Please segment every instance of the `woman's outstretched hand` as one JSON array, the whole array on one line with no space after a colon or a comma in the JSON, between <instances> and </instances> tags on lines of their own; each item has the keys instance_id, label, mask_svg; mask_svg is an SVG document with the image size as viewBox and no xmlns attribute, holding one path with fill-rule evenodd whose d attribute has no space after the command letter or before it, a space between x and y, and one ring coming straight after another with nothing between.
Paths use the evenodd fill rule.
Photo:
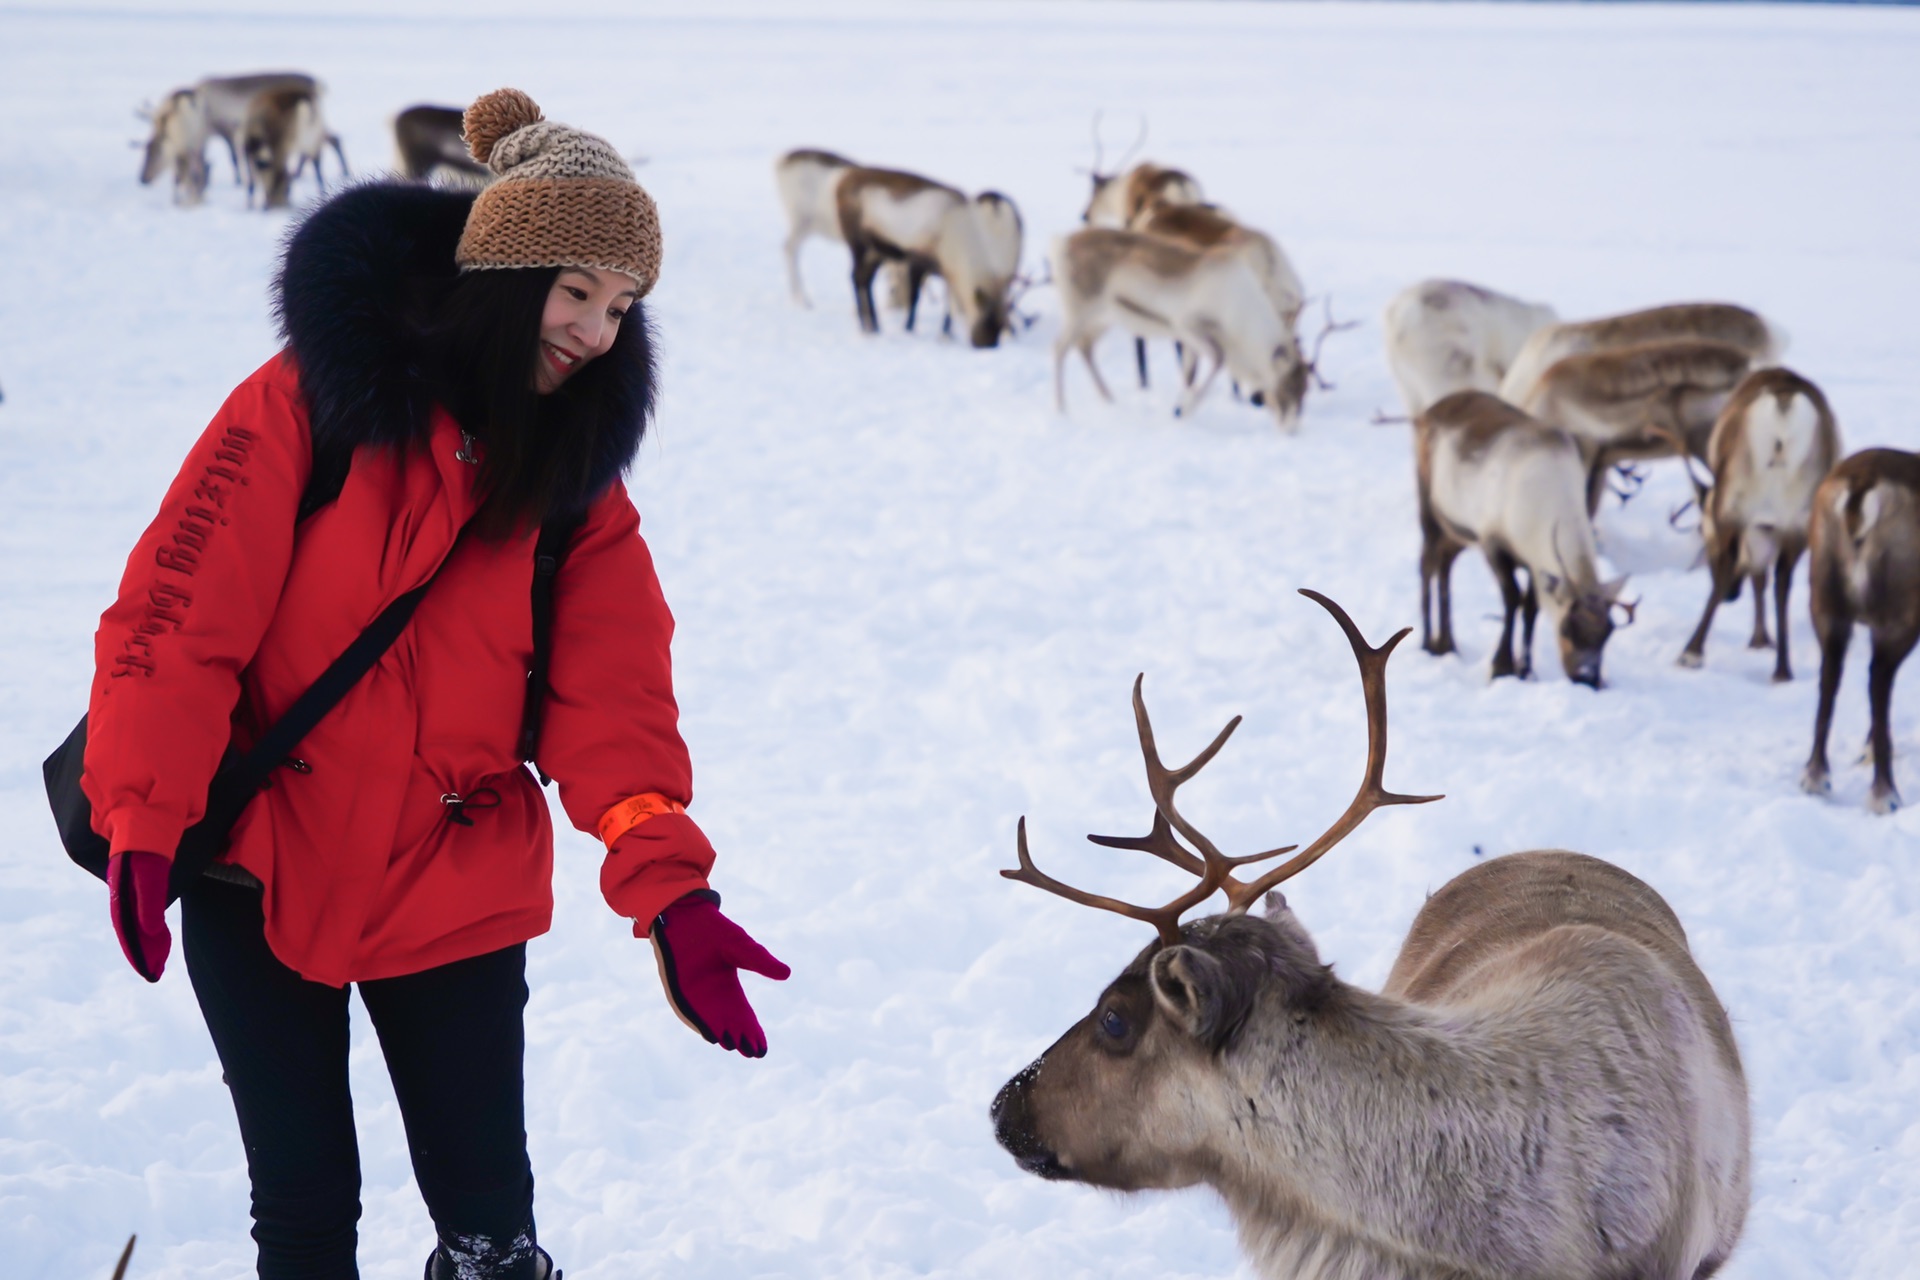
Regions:
<instances>
[{"instance_id":1,"label":"woman's outstretched hand","mask_svg":"<svg viewBox=\"0 0 1920 1280\"><path fill-rule=\"evenodd\" d=\"M742 988L738 972L745 969L775 980L785 980L792 971L719 911L719 895L711 890L697 890L672 903L655 919L650 934L664 987L674 1009L684 1022L711 1042L750 1058L766 1056L767 1039Z\"/></svg>"},{"instance_id":2,"label":"woman's outstretched hand","mask_svg":"<svg viewBox=\"0 0 1920 1280\"><path fill-rule=\"evenodd\" d=\"M171 862L163 856L149 852L129 850L110 856L107 875L112 923L123 953L134 970L150 983L159 981L171 948L171 935L165 919Z\"/></svg>"}]
</instances>

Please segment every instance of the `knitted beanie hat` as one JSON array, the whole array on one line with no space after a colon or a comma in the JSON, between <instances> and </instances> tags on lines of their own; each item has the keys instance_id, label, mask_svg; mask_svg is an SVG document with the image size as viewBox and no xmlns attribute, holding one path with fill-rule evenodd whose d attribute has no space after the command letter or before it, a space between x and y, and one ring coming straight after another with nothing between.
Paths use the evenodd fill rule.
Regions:
<instances>
[{"instance_id":1,"label":"knitted beanie hat","mask_svg":"<svg viewBox=\"0 0 1920 1280\"><path fill-rule=\"evenodd\" d=\"M560 266L579 266L616 271L636 278L642 296L652 289L660 269L661 239L656 205L612 146L596 135L544 119L539 107L522 91L505 87L480 97L464 113L464 134L473 157L498 177L476 197L455 253L462 270Z\"/></svg>"}]
</instances>

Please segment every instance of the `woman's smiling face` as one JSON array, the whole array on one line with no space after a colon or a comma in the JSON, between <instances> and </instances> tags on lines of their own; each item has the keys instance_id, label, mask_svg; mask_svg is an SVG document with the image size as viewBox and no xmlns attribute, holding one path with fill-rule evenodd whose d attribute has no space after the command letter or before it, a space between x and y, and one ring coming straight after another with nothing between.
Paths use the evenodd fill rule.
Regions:
<instances>
[{"instance_id":1,"label":"woman's smiling face","mask_svg":"<svg viewBox=\"0 0 1920 1280\"><path fill-rule=\"evenodd\" d=\"M616 271L568 266L560 271L547 298L540 326L540 345L534 373L534 389L543 396L557 389L583 364L605 353L613 344L622 320L640 298L637 281Z\"/></svg>"}]
</instances>

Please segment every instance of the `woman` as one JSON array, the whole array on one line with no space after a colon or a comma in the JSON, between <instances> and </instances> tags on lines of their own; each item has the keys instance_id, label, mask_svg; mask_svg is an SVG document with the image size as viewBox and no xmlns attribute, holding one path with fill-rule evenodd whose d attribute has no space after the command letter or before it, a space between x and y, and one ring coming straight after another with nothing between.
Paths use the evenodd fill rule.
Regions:
<instances>
[{"instance_id":1,"label":"woman","mask_svg":"<svg viewBox=\"0 0 1920 1280\"><path fill-rule=\"evenodd\" d=\"M427 1278L538 1280L554 1273L534 1234L522 1080L525 943L551 925L552 834L544 795L518 750L533 650L535 530L578 522L553 581L547 686L533 757L576 825L606 840L602 893L653 945L674 1010L711 1041L757 1058L766 1040L738 982L741 967L781 980L789 971L724 916L706 878L715 854L689 815L690 762L677 728L668 654L672 623L622 483L652 410L653 356L642 299L657 277L661 242L653 203L605 140L543 119L525 94L501 89L467 111L468 143L498 179L478 196L390 183L359 187L322 206L291 238L275 290L287 347L235 390L193 450L138 547L98 633L84 788L112 852L108 875L114 928L133 968L156 982L172 945L164 916L171 852L204 807L207 784L229 743L249 746L396 597L429 583L405 631L316 727L244 812L220 862L181 896L186 965L232 1093L248 1158L261 1277L347 1277L354 1272L359 1173L347 1079L347 985L358 984L393 1079L419 1184L439 1235Z\"/></svg>"}]
</instances>

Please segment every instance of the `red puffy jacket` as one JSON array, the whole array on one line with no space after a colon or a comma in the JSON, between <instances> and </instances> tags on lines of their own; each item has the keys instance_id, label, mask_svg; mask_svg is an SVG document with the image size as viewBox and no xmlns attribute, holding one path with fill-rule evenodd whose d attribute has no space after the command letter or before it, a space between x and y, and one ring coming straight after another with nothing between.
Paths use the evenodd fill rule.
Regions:
<instances>
[{"instance_id":1,"label":"red puffy jacket","mask_svg":"<svg viewBox=\"0 0 1920 1280\"><path fill-rule=\"evenodd\" d=\"M227 857L263 882L267 940L277 957L308 979L333 984L414 972L532 938L550 927L553 835L543 791L515 754L531 648L532 536L498 543L457 536L475 506L475 466L457 459L462 435L448 414L435 410L426 440L401 449L361 447L337 500L297 526L294 518L313 463L308 413L292 358L281 354L236 389L198 442L131 557L116 600L98 628L84 788L111 849L169 853L202 811L208 781L230 740L246 745L292 703L387 604L443 567L400 639L298 747L304 768L281 767L238 822ZM644 792L691 800L690 761L677 729L668 650L673 625L624 486L614 482L591 507L556 580L549 698L537 757L576 826L591 833L612 806ZM664 813L618 838L602 865L602 890L613 910L644 924L678 896L705 886L714 853L686 814ZM449 798L480 796L458 822Z\"/></svg>"}]
</instances>

